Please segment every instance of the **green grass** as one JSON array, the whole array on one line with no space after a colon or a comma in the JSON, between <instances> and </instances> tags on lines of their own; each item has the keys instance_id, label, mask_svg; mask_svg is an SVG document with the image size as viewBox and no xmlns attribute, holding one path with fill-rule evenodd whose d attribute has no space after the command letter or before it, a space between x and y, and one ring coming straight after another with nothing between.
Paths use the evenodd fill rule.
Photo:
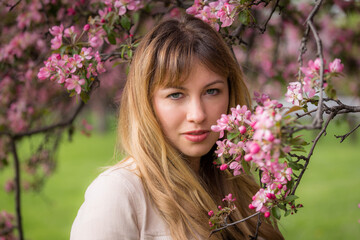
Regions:
<instances>
[{"instance_id":1,"label":"green grass","mask_svg":"<svg viewBox=\"0 0 360 240\"><path fill-rule=\"evenodd\" d=\"M353 143L350 138L341 144L333 137L334 131L337 135L345 132L346 128L342 127L333 127L326 138L320 141L297 193L299 197L298 202L303 204L304 208L300 209L298 213L281 219L280 228L286 239L357 239L360 235L360 210L357 206L360 201L360 163L359 159L360 151L360 142ZM36 240L49 239L55 240L68 239L72 223L83 200L85 191L90 182L101 172L101 167L113 164L112 160L115 138L115 133L109 133L105 135L95 135L89 138L82 135L75 135L72 142L63 141L59 150L57 171L47 181L41 193L24 193L22 198L23 208L23 217L26 239ZM1 189L0 194L0 209L5 209L14 213L13 194L5 194ZM0 172L0 186L11 172ZM21 154L27 154L25 150Z\"/></svg>"}]
</instances>

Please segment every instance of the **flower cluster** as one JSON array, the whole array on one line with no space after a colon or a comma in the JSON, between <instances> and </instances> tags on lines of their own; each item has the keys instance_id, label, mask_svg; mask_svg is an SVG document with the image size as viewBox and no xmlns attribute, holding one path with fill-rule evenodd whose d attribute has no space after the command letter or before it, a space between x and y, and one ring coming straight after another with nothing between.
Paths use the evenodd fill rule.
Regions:
<instances>
[{"instance_id":1,"label":"flower cluster","mask_svg":"<svg viewBox=\"0 0 360 240\"><path fill-rule=\"evenodd\" d=\"M193 5L186 10L187 13L193 15L198 18L203 20L203 21L208 23L212 26L218 31L220 30L219 21L221 22L221 27L227 27L232 25L234 21L234 17L236 9L236 5L232 3L228 0L220 0L208 3L208 6L206 1L200 0L195 0Z\"/></svg>"},{"instance_id":2,"label":"flower cluster","mask_svg":"<svg viewBox=\"0 0 360 240\"><path fill-rule=\"evenodd\" d=\"M304 78L299 82L291 82L288 87L285 96L286 101L293 104L298 106L302 105L302 100L307 97L310 98L314 97L317 92L322 88L326 88L331 89L330 78L339 74L343 71L344 65L342 64L340 59L336 59L328 65L328 69L324 69L324 84L325 85L321 86L320 77L320 71L321 61L318 57L315 61L310 60L307 66L300 68L303 74L304 74ZM323 63L326 64L326 62Z\"/></svg>"},{"instance_id":3,"label":"flower cluster","mask_svg":"<svg viewBox=\"0 0 360 240\"><path fill-rule=\"evenodd\" d=\"M108 8L112 8L110 10L113 8L116 13L121 16L125 14L127 11L128 10L132 11L136 11L140 9L144 6L142 1L138 0L106 0L105 3Z\"/></svg>"},{"instance_id":4,"label":"flower cluster","mask_svg":"<svg viewBox=\"0 0 360 240\"><path fill-rule=\"evenodd\" d=\"M14 222L15 219L13 215L5 211L1 211L3 212L0 212L0 232L2 233L0 237L0 239L9 240L14 240L18 238L14 235L14 231L12 231L16 228L16 224Z\"/></svg>"},{"instance_id":5,"label":"flower cluster","mask_svg":"<svg viewBox=\"0 0 360 240\"><path fill-rule=\"evenodd\" d=\"M275 100L271 100L268 96L264 95L258 101L259 104L253 113L245 106L239 106L231 109L231 114L227 115L223 114L217 122L217 125L212 126L212 130L220 133L221 138L225 135L223 131L227 131L226 139L217 141L218 148L215 152L219 158L216 164L220 165L220 170L224 170L228 169L233 170L233 175L236 176L243 173L250 173L250 167L254 167L262 172L261 182L265 187L260 189L253 197L253 200L249 207L263 213L266 217L270 216L270 209L280 202L284 202L289 193L288 184L292 179L292 175L293 171L286 161L282 162L279 160L291 151L291 144L287 142L288 136L282 132L282 126L289 124L292 119L284 117L285 113L282 104Z\"/></svg>"},{"instance_id":6,"label":"flower cluster","mask_svg":"<svg viewBox=\"0 0 360 240\"><path fill-rule=\"evenodd\" d=\"M210 218L209 223L209 227L210 225L211 229L215 229L219 227L224 226L227 224L227 219L230 214L236 209L236 207L234 203L236 200L236 198L233 198L232 194L230 193L221 200L227 205L223 207L224 206L219 205L217 210L215 214L213 210L209 210L208 214Z\"/></svg>"},{"instance_id":7,"label":"flower cluster","mask_svg":"<svg viewBox=\"0 0 360 240\"><path fill-rule=\"evenodd\" d=\"M93 53L92 48L82 48L80 52L71 56L64 54L55 53L50 56L47 61L44 62L45 66L41 68L38 74L38 78L41 80L49 79L63 85L66 89L74 94L80 94L82 90L87 91L91 82L95 79L91 76L96 76L101 73L106 72L98 52Z\"/></svg>"}]
</instances>

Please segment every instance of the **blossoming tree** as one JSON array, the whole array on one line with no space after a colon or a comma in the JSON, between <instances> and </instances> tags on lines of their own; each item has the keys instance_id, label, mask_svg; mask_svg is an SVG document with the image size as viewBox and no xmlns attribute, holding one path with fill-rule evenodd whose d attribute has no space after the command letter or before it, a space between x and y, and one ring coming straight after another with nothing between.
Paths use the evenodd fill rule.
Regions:
<instances>
[{"instance_id":1,"label":"blossoming tree","mask_svg":"<svg viewBox=\"0 0 360 240\"><path fill-rule=\"evenodd\" d=\"M111 73L120 69L124 72L144 32L161 19L177 17L183 12L194 15L206 22L220 32L243 67L246 75L258 80L251 83L251 88L269 92L271 96L263 93L255 93L256 106L238 106L232 109L230 114L222 116L212 130L220 133L217 153L219 171L230 171L234 175L259 173L260 188L249 204L249 208L254 209L254 214L240 221L257 216L260 228L262 216L279 218L295 212L303 206L297 200L295 193L307 168L316 145L335 116L352 112L360 112L360 106L346 105L335 95L340 86L338 80L346 70L348 87L343 93L360 95L360 84L352 79L360 64L356 53L360 46L351 43L359 34L358 24L360 19L356 13L360 7L359 1L345 1L335 0L330 3L319 0L306 4L288 0L226 0L210 1L202 0L188 1L106 0L102 1L92 0L69 1L65 0L12 0L1 2L0 12L5 20L0 23L1 36L0 41L0 169L9 166L12 158L15 175L5 185L6 191L15 191L15 216L4 211L0 213L0 239L24 239L20 202L22 189L39 190L43 182L55 169L56 163L54 155L65 131L71 136L75 128L75 121L90 98L93 91L111 91L113 87ZM227 216L236 209L234 197L230 192L223 200L227 205L209 211L209 226L213 233L235 223L227 223ZM23 139L34 135L42 136L37 148L26 160L18 157L18 145ZM320 129L309 150L303 156L305 141L299 136L298 131ZM306 116L312 116L312 124L305 124L299 120ZM21 181L22 174L33 176L33 181ZM359 127L339 137L342 141ZM284 106L279 100L284 96L289 106ZM279 91L281 85L287 86L287 93ZM252 239L258 238L256 231ZM85 122L83 128L90 128ZM335 17L337 21L328 21Z\"/></svg>"}]
</instances>

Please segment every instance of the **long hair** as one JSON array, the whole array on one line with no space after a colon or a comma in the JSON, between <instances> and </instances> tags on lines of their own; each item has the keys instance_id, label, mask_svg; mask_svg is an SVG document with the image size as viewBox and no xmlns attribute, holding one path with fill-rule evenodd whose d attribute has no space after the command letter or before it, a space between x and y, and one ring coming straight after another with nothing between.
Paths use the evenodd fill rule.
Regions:
<instances>
[{"instance_id":1,"label":"long hair","mask_svg":"<svg viewBox=\"0 0 360 240\"><path fill-rule=\"evenodd\" d=\"M160 86L168 86L179 85L191 72L194 61L198 60L214 72L228 79L229 89L229 109L239 104L249 106L251 101L239 67L231 52L220 35L207 24L196 18L186 15L180 20L173 19L162 22L145 35L137 49L131 64L126 84L122 96L119 116L118 133L119 146L124 154L134 159L139 171L145 190L162 217L169 227L172 238L181 240L190 238L199 239L208 238L209 234L208 217L207 212L215 208L224 196L230 192L236 195L238 200L236 204L238 209L231 220L241 219L254 213L247 207L259 187L251 177L245 176L230 180L231 174L227 172L219 172L213 165L215 145L208 154L201 158L200 174L196 174L189 166L182 154L166 141L153 107L152 98L155 89ZM231 227L218 234L213 235L210 239L246 239L255 231L257 219L252 219L235 227ZM266 239L282 239L281 235L268 221L263 221L260 230L260 235Z\"/></svg>"}]
</instances>

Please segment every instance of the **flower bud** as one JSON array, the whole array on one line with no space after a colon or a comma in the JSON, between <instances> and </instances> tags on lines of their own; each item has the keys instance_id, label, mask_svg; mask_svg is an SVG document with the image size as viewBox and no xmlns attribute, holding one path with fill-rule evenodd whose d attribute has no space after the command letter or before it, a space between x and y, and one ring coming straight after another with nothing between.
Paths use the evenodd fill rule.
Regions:
<instances>
[{"instance_id":1,"label":"flower bud","mask_svg":"<svg viewBox=\"0 0 360 240\"><path fill-rule=\"evenodd\" d=\"M242 126L239 127L239 130L241 134L244 134L246 131L246 127L242 125Z\"/></svg>"},{"instance_id":2,"label":"flower bud","mask_svg":"<svg viewBox=\"0 0 360 240\"><path fill-rule=\"evenodd\" d=\"M270 212L265 212L264 217L267 218L270 216Z\"/></svg>"},{"instance_id":3,"label":"flower bud","mask_svg":"<svg viewBox=\"0 0 360 240\"><path fill-rule=\"evenodd\" d=\"M227 169L228 167L228 165L227 164L223 164L220 166L220 170L223 171Z\"/></svg>"},{"instance_id":4,"label":"flower bud","mask_svg":"<svg viewBox=\"0 0 360 240\"><path fill-rule=\"evenodd\" d=\"M83 31L88 31L90 29L90 25L88 24L87 24L83 27Z\"/></svg>"},{"instance_id":5,"label":"flower bud","mask_svg":"<svg viewBox=\"0 0 360 240\"><path fill-rule=\"evenodd\" d=\"M208 213L208 214L211 218L214 214L214 213L211 209Z\"/></svg>"},{"instance_id":6,"label":"flower bud","mask_svg":"<svg viewBox=\"0 0 360 240\"><path fill-rule=\"evenodd\" d=\"M283 187L283 185L282 184L278 184L277 187L279 187L277 188L281 190Z\"/></svg>"},{"instance_id":7,"label":"flower bud","mask_svg":"<svg viewBox=\"0 0 360 240\"><path fill-rule=\"evenodd\" d=\"M260 151L260 147L257 143L253 142L250 147L250 153L255 154L259 152Z\"/></svg>"},{"instance_id":8,"label":"flower bud","mask_svg":"<svg viewBox=\"0 0 360 240\"><path fill-rule=\"evenodd\" d=\"M271 193L267 193L266 196L267 198L271 199L275 199L276 198L275 194Z\"/></svg>"},{"instance_id":9,"label":"flower bud","mask_svg":"<svg viewBox=\"0 0 360 240\"><path fill-rule=\"evenodd\" d=\"M252 160L252 158L251 154L247 154L244 156L244 160L248 162Z\"/></svg>"},{"instance_id":10,"label":"flower bud","mask_svg":"<svg viewBox=\"0 0 360 240\"><path fill-rule=\"evenodd\" d=\"M255 209L255 207L251 204L249 204L249 209Z\"/></svg>"}]
</instances>

